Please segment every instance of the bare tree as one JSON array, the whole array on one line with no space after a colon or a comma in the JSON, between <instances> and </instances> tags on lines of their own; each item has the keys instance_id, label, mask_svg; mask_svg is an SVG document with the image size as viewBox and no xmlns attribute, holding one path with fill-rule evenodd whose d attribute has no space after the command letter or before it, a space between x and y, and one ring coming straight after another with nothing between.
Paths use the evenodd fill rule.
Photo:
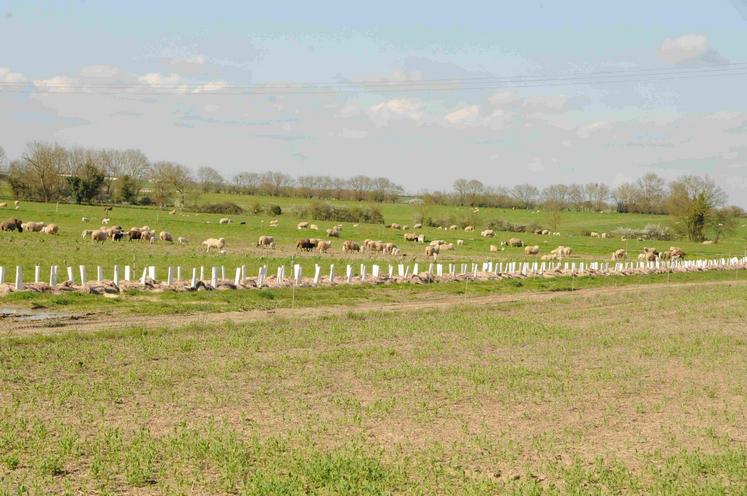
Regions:
<instances>
[{"instance_id":1,"label":"bare tree","mask_svg":"<svg viewBox=\"0 0 747 496\"><path fill-rule=\"evenodd\" d=\"M197 169L197 179L203 192L218 191L225 184L225 180L218 171L211 167L204 166Z\"/></svg>"},{"instance_id":2,"label":"bare tree","mask_svg":"<svg viewBox=\"0 0 747 496\"><path fill-rule=\"evenodd\" d=\"M665 211L664 203L665 197L665 181L655 173L649 173L638 179L637 184L639 193L637 210L641 212L661 213Z\"/></svg>"},{"instance_id":3,"label":"bare tree","mask_svg":"<svg viewBox=\"0 0 747 496\"><path fill-rule=\"evenodd\" d=\"M527 209L533 206L539 195L539 190L535 186L528 184L515 185L511 191L511 195L521 207Z\"/></svg>"},{"instance_id":4,"label":"bare tree","mask_svg":"<svg viewBox=\"0 0 747 496\"><path fill-rule=\"evenodd\" d=\"M37 142L33 142L27 145L27 151L23 154L20 164L22 170L17 172L25 172L24 180L29 182L28 186L33 189L40 200L47 202L61 195L64 187L63 176L67 152L60 145Z\"/></svg>"},{"instance_id":5,"label":"bare tree","mask_svg":"<svg viewBox=\"0 0 747 496\"><path fill-rule=\"evenodd\" d=\"M189 171L185 166L176 163L164 161L153 163L152 172L152 180L154 184L154 196L156 201L162 206L166 205L172 198L175 194L179 196L179 200L183 206L186 192L192 182Z\"/></svg>"}]
</instances>

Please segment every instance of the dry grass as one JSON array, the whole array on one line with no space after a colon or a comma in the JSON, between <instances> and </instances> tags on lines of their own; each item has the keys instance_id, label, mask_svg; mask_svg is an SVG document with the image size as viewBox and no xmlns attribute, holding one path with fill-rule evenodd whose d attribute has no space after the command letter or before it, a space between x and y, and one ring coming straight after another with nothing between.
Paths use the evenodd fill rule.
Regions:
<instances>
[{"instance_id":1,"label":"dry grass","mask_svg":"<svg viewBox=\"0 0 747 496\"><path fill-rule=\"evenodd\" d=\"M176 330L132 330L125 332L6 339L0 343L0 494L19 491L88 493L277 494L318 492L327 494L551 492L566 493L716 492L739 493L747 490L747 334L747 296L743 285L653 289L578 297L560 294L545 300L381 314L353 312L317 318L189 327Z\"/></svg>"}]
</instances>

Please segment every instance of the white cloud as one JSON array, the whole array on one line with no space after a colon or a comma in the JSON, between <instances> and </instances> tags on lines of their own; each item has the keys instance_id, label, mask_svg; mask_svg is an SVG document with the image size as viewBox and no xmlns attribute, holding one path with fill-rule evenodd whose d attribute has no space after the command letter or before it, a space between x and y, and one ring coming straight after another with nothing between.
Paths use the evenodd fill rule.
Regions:
<instances>
[{"instance_id":1,"label":"white cloud","mask_svg":"<svg viewBox=\"0 0 747 496\"><path fill-rule=\"evenodd\" d=\"M27 81L20 73L16 73L12 72L8 68L0 67L0 82L7 83L21 83Z\"/></svg>"},{"instance_id":2,"label":"white cloud","mask_svg":"<svg viewBox=\"0 0 747 496\"><path fill-rule=\"evenodd\" d=\"M475 122L479 118L480 110L476 104L468 107L461 108L446 115L445 119L449 124L456 125L468 125Z\"/></svg>"},{"instance_id":3,"label":"white cloud","mask_svg":"<svg viewBox=\"0 0 747 496\"><path fill-rule=\"evenodd\" d=\"M44 90L50 93L68 93L76 89L77 82L75 79L65 76L56 76L48 79L34 80L34 85L36 88Z\"/></svg>"},{"instance_id":4,"label":"white cloud","mask_svg":"<svg viewBox=\"0 0 747 496\"><path fill-rule=\"evenodd\" d=\"M709 47L708 39L703 34L687 34L674 38L668 38L663 41L658 51L659 55L668 63L675 64L697 61L713 62L721 59L720 55L714 50Z\"/></svg>"},{"instance_id":5,"label":"white cloud","mask_svg":"<svg viewBox=\"0 0 747 496\"><path fill-rule=\"evenodd\" d=\"M424 115L423 106L422 102L412 99L401 98L399 99L393 99L385 101L370 107L370 116L380 125L386 125L390 120L403 119L408 119L416 122L420 122Z\"/></svg>"},{"instance_id":6,"label":"white cloud","mask_svg":"<svg viewBox=\"0 0 747 496\"><path fill-rule=\"evenodd\" d=\"M531 111L540 112L557 112L565 110L568 100L567 96L559 94L552 95L535 95L527 97L524 100L523 106Z\"/></svg>"}]
</instances>

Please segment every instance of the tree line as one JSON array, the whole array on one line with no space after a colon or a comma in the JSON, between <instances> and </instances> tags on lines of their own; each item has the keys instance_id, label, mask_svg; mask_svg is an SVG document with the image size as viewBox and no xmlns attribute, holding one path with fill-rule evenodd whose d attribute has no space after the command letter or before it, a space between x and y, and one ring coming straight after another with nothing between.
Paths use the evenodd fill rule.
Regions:
<instances>
[{"instance_id":1,"label":"tree line","mask_svg":"<svg viewBox=\"0 0 747 496\"><path fill-rule=\"evenodd\" d=\"M185 166L171 161L151 162L141 150L106 150L75 147L67 148L55 143L31 142L21 156L8 164L5 174L15 197L41 201L71 201L77 203L113 203L171 205L187 205L192 198L200 193L227 193L327 199L390 202L397 201L404 192L403 188L386 178L373 178L361 175L346 179L323 176L302 176L295 178L287 174L270 171L262 173L241 172L228 181L213 167L200 167L194 172ZM5 154L0 147L0 166L5 162Z\"/></svg>"}]
</instances>

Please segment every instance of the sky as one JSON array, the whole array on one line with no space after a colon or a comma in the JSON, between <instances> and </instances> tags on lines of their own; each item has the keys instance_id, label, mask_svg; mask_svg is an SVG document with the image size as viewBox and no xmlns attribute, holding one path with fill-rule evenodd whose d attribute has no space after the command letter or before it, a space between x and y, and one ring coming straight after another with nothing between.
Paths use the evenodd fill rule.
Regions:
<instances>
[{"instance_id":1,"label":"sky","mask_svg":"<svg viewBox=\"0 0 747 496\"><path fill-rule=\"evenodd\" d=\"M386 176L412 192L450 188L456 178L476 178L489 185L605 182L614 186L653 171L669 180L685 174L709 175L727 192L731 203L747 206L747 0L597 2L593 1L457 2L367 2L194 2L0 1L0 144L11 158L18 157L33 139L94 148L139 148L152 160L173 160L191 167L212 166L229 179L238 172L276 170L295 175Z\"/></svg>"}]
</instances>

